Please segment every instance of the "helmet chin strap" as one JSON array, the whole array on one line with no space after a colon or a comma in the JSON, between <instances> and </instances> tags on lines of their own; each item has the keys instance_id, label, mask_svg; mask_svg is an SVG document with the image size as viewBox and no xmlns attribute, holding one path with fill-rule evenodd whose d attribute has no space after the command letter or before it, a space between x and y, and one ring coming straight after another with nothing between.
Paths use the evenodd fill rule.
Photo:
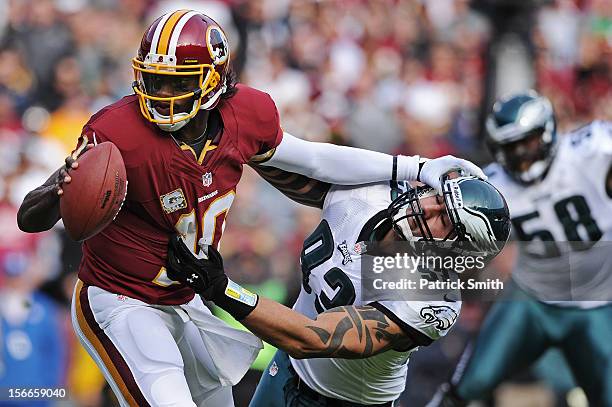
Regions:
<instances>
[{"instance_id":1,"label":"helmet chin strap","mask_svg":"<svg viewBox=\"0 0 612 407\"><path fill-rule=\"evenodd\" d=\"M162 131L167 132L174 132L179 130L185 126L190 120L190 118L174 123L171 124L167 123L156 123L157 125Z\"/></svg>"},{"instance_id":2,"label":"helmet chin strap","mask_svg":"<svg viewBox=\"0 0 612 407\"><path fill-rule=\"evenodd\" d=\"M548 165L544 159L539 161L535 162L530 166L528 170L521 173L521 179L526 182L532 182L540 178L544 174L546 170Z\"/></svg>"},{"instance_id":3,"label":"helmet chin strap","mask_svg":"<svg viewBox=\"0 0 612 407\"><path fill-rule=\"evenodd\" d=\"M174 118L179 120L172 123L155 123L162 131L169 132L174 132L179 130L185 126L192 118L189 118L182 120L179 119L189 115L189 113L178 113L174 114ZM156 109L152 108L149 101L147 101L147 106L152 115L155 120L164 121L170 121L170 116L161 115ZM197 100L195 100L192 106L192 112L197 104Z\"/></svg>"}]
</instances>

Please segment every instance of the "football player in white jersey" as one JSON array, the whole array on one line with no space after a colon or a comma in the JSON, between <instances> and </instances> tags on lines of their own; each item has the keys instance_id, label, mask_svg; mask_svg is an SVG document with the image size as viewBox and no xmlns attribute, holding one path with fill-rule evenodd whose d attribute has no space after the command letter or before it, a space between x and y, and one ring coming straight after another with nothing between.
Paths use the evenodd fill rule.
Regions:
<instances>
[{"instance_id":1,"label":"football player in white jersey","mask_svg":"<svg viewBox=\"0 0 612 407\"><path fill-rule=\"evenodd\" d=\"M510 301L497 302L490 310L474 345L465 352L450 382L441 386L429 406L448 406L465 405L466 401L487 398L501 381L531 365L548 349L554 347L560 349L572 371L575 381L583 388L592 406L612 406L612 256L609 249L612 236L612 122L596 121L561 137L557 136L554 112L550 100L532 91L498 100L487 121L488 143L497 162L486 168L489 179L504 195L508 201L515 236L518 241L518 255L512 271L512 279L517 288Z\"/></svg>"},{"instance_id":2,"label":"football player in white jersey","mask_svg":"<svg viewBox=\"0 0 612 407\"><path fill-rule=\"evenodd\" d=\"M373 242L386 241L446 240L467 242L473 250L490 258L499 252L508 238L510 225L508 208L503 197L491 184L474 177L447 178L441 182L442 196L428 186L412 187L391 182L355 187L332 186L327 192L322 207L321 223L305 241L301 261L304 284L293 310L249 292L226 277L221 257L213 247L208 247L208 259L196 259L178 236L171 240L167 267L173 279L189 285L206 299L212 300L263 339L280 348L261 380L250 406L391 406L404 389L409 355L420 346L426 346L447 333L459 316L461 301L367 301L362 294L361 260L364 246Z\"/></svg>"}]
</instances>

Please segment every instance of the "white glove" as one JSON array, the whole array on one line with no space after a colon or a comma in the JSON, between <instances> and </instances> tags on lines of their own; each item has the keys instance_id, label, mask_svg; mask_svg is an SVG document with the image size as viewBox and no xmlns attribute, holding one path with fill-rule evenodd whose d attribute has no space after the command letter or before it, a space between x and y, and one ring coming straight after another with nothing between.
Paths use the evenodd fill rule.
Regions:
<instances>
[{"instance_id":1,"label":"white glove","mask_svg":"<svg viewBox=\"0 0 612 407\"><path fill-rule=\"evenodd\" d=\"M416 181L424 183L436 189L438 194L442 194L440 179L444 174L454 170L462 170L468 175L472 175L487 181L487 177L479 167L467 160L458 158L451 155L447 155L442 157L434 159L421 159L423 163Z\"/></svg>"}]
</instances>

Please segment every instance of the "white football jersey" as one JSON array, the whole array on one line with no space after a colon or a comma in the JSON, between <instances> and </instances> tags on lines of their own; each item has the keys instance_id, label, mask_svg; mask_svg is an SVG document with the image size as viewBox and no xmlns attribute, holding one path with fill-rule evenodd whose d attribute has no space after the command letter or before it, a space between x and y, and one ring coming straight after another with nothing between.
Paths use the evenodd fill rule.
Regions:
<instances>
[{"instance_id":1,"label":"white football jersey","mask_svg":"<svg viewBox=\"0 0 612 407\"><path fill-rule=\"evenodd\" d=\"M320 313L335 307L346 305L360 306L369 304L362 301L361 288L361 257L355 247L367 221L390 204L392 191L390 183L386 182L357 187L334 186L329 190L324 203L321 222L315 231L305 240L302 260L303 284L299 297L293 309L313 319ZM321 358L317 359L291 359L291 363L299 376L310 388L326 396L362 404L378 404L397 399L405 387L408 360L413 349L403 352L392 350L364 359ZM445 335L457 319L462 302L379 301L380 305L401 325L406 324L433 341ZM446 318L444 323L437 318Z\"/></svg>"},{"instance_id":2,"label":"white football jersey","mask_svg":"<svg viewBox=\"0 0 612 407\"><path fill-rule=\"evenodd\" d=\"M541 182L526 186L515 182L496 162L485 169L491 183L497 187L506 198L510 212L515 240L520 241L518 258L513 271L513 278L520 287L540 300L559 305L588 308L604 304L603 300L612 300L612 259L610 242L612 237L612 198L606 189L606 181L612 162L612 122L597 121L560 137L557 153L548 172Z\"/></svg>"}]
</instances>

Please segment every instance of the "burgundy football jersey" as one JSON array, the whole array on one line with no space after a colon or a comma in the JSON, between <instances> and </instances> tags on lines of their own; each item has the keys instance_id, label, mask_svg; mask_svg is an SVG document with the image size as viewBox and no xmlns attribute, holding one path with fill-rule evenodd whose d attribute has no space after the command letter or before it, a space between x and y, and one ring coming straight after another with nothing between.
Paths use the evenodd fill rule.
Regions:
<instances>
[{"instance_id":1,"label":"burgundy football jersey","mask_svg":"<svg viewBox=\"0 0 612 407\"><path fill-rule=\"evenodd\" d=\"M230 99L222 100L218 107L224 127L216 149L205 149L199 157L187 146L179 146L169 135L142 117L136 96L128 96L96 113L84 127L83 134L99 143L110 140L119 148L126 166L128 185L127 198L117 218L100 233L84 242L79 277L84 283L142 300L148 303L168 305L185 303L195 295L190 288L169 279L164 268L169 235L179 232L186 236L187 243L195 252L200 237L210 244L217 245L222 235L226 217L236 192L236 186L242 174L242 165L255 155L275 148L283 138L277 110L269 95L243 85L238 85L238 92Z\"/></svg>"}]
</instances>

